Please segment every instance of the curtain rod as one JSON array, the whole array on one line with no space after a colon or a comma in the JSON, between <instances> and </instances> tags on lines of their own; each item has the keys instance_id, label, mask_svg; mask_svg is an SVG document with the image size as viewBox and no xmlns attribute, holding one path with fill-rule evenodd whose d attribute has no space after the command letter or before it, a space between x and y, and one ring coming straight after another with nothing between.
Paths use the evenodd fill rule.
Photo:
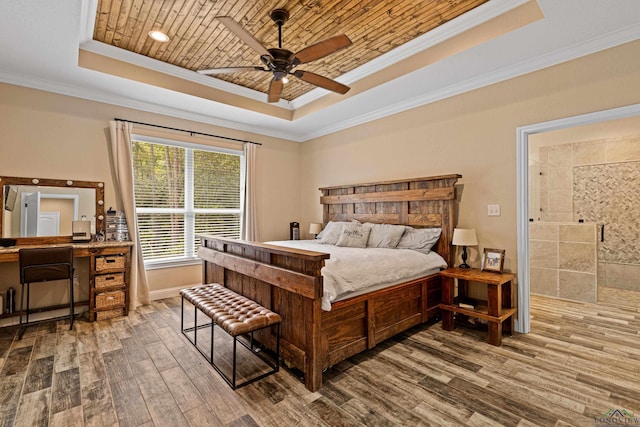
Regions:
<instances>
[{"instance_id":1,"label":"curtain rod","mask_svg":"<svg viewBox=\"0 0 640 427\"><path fill-rule=\"evenodd\" d=\"M218 138L228 140L239 142L249 143L257 145L263 145L260 143L256 142L217 135L187 130L159 125L141 122L118 118L114 118L115 121L127 122L129 123L142 125L155 127L164 129L177 131L189 133L192 137L195 134L205 136Z\"/></svg>"}]
</instances>

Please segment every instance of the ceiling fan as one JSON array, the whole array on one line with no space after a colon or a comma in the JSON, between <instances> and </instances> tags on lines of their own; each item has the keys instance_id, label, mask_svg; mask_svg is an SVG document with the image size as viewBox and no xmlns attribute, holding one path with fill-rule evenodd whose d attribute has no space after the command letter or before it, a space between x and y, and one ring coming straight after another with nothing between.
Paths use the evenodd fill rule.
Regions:
<instances>
[{"instance_id":1,"label":"ceiling fan","mask_svg":"<svg viewBox=\"0 0 640 427\"><path fill-rule=\"evenodd\" d=\"M344 34L338 35L314 44L294 53L282 47L282 27L289 17L289 13L283 9L272 10L270 17L278 26L278 48L266 49L256 38L230 17L226 16L216 17L220 22L244 42L260 54L260 59L264 66L229 67L197 70L201 74L210 75L249 71L271 72L273 76L269 87L268 102L277 102L281 97L284 83L288 81L288 75L292 75L304 81L325 89L344 95L351 88L336 81L312 72L295 69L298 65L307 63L321 58L331 54L352 44L351 40Z\"/></svg>"}]
</instances>

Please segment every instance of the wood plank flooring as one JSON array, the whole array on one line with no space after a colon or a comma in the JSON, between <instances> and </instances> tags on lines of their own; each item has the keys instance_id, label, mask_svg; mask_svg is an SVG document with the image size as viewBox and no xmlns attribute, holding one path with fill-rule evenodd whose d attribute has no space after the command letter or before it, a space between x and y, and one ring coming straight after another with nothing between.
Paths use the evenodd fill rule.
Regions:
<instances>
[{"instance_id":1,"label":"wood plank flooring","mask_svg":"<svg viewBox=\"0 0 640 427\"><path fill-rule=\"evenodd\" d=\"M501 348L486 344L486 332L462 328L444 332L439 323L417 327L326 371L322 390L310 394L295 375L285 370L234 392L180 333L180 298L155 301L124 318L91 323L78 320L72 332L65 321L49 322L28 329L22 341L16 341L16 327L0 328L0 426L288 426L292 425L313 426L595 426L594 419L613 409L622 409L640 416L640 314L639 310L566 302L532 296L532 334L505 337Z\"/></svg>"}]
</instances>

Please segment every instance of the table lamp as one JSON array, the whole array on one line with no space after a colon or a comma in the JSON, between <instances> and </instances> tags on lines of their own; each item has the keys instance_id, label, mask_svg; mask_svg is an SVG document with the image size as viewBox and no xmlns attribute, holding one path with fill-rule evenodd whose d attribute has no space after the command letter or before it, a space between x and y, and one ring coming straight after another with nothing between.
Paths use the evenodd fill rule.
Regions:
<instances>
[{"instance_id":1,"label":"table lamp","mask_svg":"<svg viewBox=\"0 0 640 427\"><path fill-rule=\"evenodd\" d=\"M467 258L467 252L466 250L467 246L474 246L478 245L475 229L465 229L455 228L453 235L452 244L458 246L462 246L462 264L459 265L459 268L470 268L470 265L466 264Z\"/></svg>"},{"instance_id":2,"label":"table lamp","mask_svg":"<svg viewBox=\"0 0 640 427\"><path fill-rule=\"evenodd\" d=\"M317 234L319 234L321 232L322 228L322 224L318 223L310 223L309 228L309 234L313 234L315 239L316 237L317 239Z\"/></svg>"}]
</instances>

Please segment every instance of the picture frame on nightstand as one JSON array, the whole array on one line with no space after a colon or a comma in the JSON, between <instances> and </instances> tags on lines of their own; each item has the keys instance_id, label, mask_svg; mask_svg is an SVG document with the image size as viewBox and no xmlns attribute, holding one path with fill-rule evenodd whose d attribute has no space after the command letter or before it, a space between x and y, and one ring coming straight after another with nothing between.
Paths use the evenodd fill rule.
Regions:
<instances>
[{"instance_id":1,"label":"picture frame on nightstand","mask_svg":"<svg viewBox=\"0 0 640 427\"><path fill-rule=\"evenodd\" d=\"M483 253L481 267L482 271L502 272L503 266L504 266L505 250L503 249L499 249L485 248Z\"/></svg>"}]
</instances>

